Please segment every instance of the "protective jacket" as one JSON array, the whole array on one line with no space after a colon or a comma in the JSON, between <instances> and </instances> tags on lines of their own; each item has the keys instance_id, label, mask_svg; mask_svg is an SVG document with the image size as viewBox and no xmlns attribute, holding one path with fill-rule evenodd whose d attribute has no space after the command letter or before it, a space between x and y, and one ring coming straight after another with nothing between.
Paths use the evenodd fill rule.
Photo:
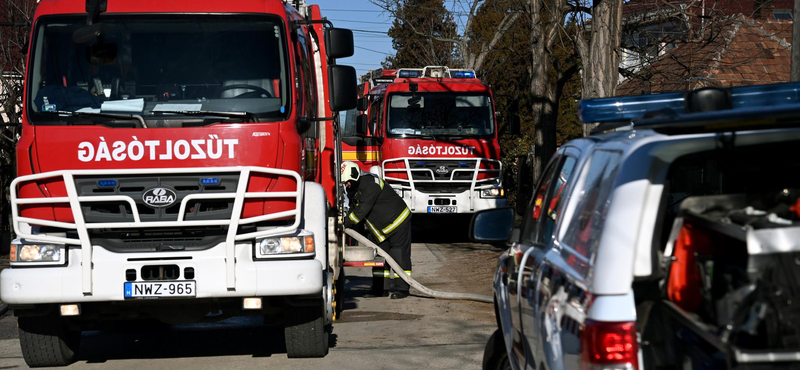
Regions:
<instances>
[{"instance_id":1,"label":"protective jacket","mask_svg":"<svg viewBox=\"0 0 800 370\"><path fill-rule=\"evenodd\" d=\"M358 180L357 188L350 201L351 211L345 219L345 227L349 228L364 220L367 227L380 243L382 242L410 217L411 213L404 202L391 187L381 179L368 174L362 174Z\"/></svg>"}]
</instances>

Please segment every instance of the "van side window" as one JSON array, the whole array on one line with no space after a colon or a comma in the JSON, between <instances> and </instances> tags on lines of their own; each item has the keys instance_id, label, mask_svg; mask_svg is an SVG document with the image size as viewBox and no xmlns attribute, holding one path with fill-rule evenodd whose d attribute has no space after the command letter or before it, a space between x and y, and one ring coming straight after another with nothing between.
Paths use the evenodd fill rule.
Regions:
<instances>
[{"instance_id":1,"label":"van side window","mask_svg":"<svg viewBox=\"0 0 800 370\"><path fill-rule=\"evenodd\" d=\"M553 180L554 184L549 191L542 208L543 215L540 219L535 241L547 243L552 237L555 230L555 227L559 220L559 216L560 207L563 201L567 196L565 192L570 183L577 161L574 157L569 156L565 156L557 175Z\"/></svg>"},{"instance_id":2,"label":"van side window","mask_svg":"<svg viewBox=\"0 0 800 370\"><path fill-rule=\"evenodd\" d=\"M595 150L588 164L588 171L580 192L576 193L578 203L563 239L561 240L562 244L572 248L577 253L590 260L595 252L599 242L599 238L611 200L610 195L614 185L619 162L621 155L619 151Z\"/></svg>"},{"instance_id":3,"label":"van side window","mask_svg":"<svg viewBox=\"0 0 800 370\"><path fill-rule=\"evenodd\" d=\"M537 231L539 222L543 215L544 198L552 181L561 158L557 158L552 160L544 173L543 177L531 198L531 202L528 207L523 221L522 240L528 242L536 242Z\"/></svg>"}]
</instances>

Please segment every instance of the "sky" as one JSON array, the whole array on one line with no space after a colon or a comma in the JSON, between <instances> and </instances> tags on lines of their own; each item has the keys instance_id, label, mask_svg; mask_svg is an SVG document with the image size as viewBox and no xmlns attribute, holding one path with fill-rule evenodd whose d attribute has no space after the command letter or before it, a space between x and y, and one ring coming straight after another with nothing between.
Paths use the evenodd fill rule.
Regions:
<instances>
[{"instance_id":1,"label":"sky","mask_svg":"<svg viewBox=\"0 0 800 370\"><path fill-rule=\"evenodd\" d=\"M359 75L366 73L369 69L380 69L380 64L387 56L395 53L391 43L391 39L386 33L391 26L392 20L390 16L368 0L306 0L307 4L315 4L320 6L322 15L332 21L335 27L353 29L355 45L355 52L353 57L341 59L338 63L355 67Z\"/></svg>"}]
</instances>

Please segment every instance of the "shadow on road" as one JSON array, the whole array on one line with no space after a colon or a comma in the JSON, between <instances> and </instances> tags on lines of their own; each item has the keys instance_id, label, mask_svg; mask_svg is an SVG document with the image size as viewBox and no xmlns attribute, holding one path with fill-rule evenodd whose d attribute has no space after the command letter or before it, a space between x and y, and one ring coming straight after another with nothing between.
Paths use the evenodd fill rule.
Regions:
<instances>
[{"instance_id":1,"label":"shadow on road","mask_svg":"<svg viewBox=\"0 0 800 370\"><path fill-rule=\"evenodd\" d=\"M412 242L417 243L463 243L470 242L468 235L472 214L442 215L437 215L415 214L412 218Z\"/></svg>"},{"instance_id":2,"label":"shadow on road","mask_svg":"<svg viewBox=\"0 0 800 370\"><path fill-rule=\"evenodd\" d=\"M82 360L92 363L100 363L114 359L198 357L251 354L257 357L268 357L275 353L286 353L282 328L273 326L265 326L261 317L247 316L233 318L213 323L170 325L148 325L137 329L129 327L119 330L87 331L83 333L80 355ZM335 336L332 337L331 344L335 343Z\"/></svg>"}]
</instances>

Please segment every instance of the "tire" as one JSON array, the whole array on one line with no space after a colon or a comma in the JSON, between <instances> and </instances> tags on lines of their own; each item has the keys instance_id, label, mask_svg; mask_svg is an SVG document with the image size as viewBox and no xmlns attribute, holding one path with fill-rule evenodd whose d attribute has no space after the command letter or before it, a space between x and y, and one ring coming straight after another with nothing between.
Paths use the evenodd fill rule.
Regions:
<instances>
[{"instance_id":1,"label":"tire","mask_svg":"<svg viewBox=\"0 0 800 370\"><path fill-rule=\"evenodd\" d=\"M66 328L62 319L54 314L43 316L18 318L18 329L21 349L26 364L31 367L65 366L74 362L80 345L80 331L70 331Z\"/></svg>"},{"instance_id":2,"label":"tire","mask_svg":"<svg viewBox=\"0 0 800 370\"><path fill-rule=\"evenodd\" d=\"M486 345L483 358L482 365L483 370L512 370L503 339L502 333L498 328L492 335Z\"/></svg>"},{"instance_id":3,"label":"tire","mask_svg":"<svg viewBox=\"0 0 800 370\"><path fill-rule=\"evenodd\" d=\"M328 333L325 329L325 317L322 305L314 305L312 306L287 306L285 310L285 326L284 331L287 354L288 358L303 358L324 357L328 352Z\"/></svg>"}]
</instances>

